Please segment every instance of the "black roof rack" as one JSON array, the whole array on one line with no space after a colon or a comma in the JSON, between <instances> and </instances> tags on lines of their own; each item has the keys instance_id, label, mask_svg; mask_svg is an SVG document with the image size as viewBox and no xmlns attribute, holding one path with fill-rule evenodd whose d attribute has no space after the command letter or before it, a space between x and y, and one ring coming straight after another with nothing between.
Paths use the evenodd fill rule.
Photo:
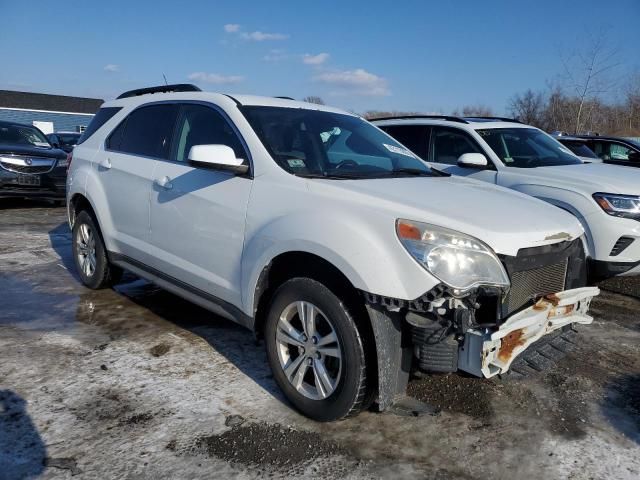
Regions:
<instances>
[{"instance_id":1,"label":"black roof rack","mask_svg":"<svg viewBox=\"0 0 640 480\"><path fill-rule=\"evenodd\" d=\"M274 98L280 99L291 100L295 100L294 98L287 96L275 96Z\"/></svg>"},{"instance_id":2,"label":"black roof rack","mask_svg":"<svg viewBox=\"0 0 640 480\"><path fill-rule=\"evenodd\" d=\"M195 85L191 84L173 84L171 85L164 85L144 88L127 91L118 96L117 99L120 99L133 97L148 94L160 93L175 92L198 92L203 91Z\"/></svg>"},{"instance_id":3,"label":"black roof rack","mask_svg":"<svg viewBox=\"0 0 640 480\"><path fill-rule=\"evenodd\" d=\"M509 122L518 123L522 123L522 122L516 119L504 117L490 116L465 116L464 118L467 120L483 120L490 121L492 120Z\"/></svg>"},{"instance_id":4,"label":"black roof rack","mask_svg":"<svg viewBox=\"0 0 640 480\"><path fill-rule=\"evenodd\" d=\"M394 120L399 119L422 119L420 118L429 119L436 119L452 121L460 123L470 123L463 118L454 116L442 115L424 115L417 114L413 115L403 115L383 117L372 118L368 121Z\"/></svg>"}]
</instances>

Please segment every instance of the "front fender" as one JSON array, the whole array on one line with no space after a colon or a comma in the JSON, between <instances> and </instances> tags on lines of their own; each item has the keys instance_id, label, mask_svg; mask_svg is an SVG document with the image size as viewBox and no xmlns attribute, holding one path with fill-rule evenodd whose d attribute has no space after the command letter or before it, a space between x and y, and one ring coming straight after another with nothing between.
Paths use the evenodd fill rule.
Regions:
<instances>
[{"instance_id":1,"label":"front fender","mask_svg":"<svg viewBox=\"0 0 640 480\"><path fill-rule=\"evenodd\" d=\"M598 213L597 208L592 199L581 193L566 189L544 185L530 184L519 184L511 187L513 189L544 201L560 208L575 216L585 231L585 248L587 255L595 251L594 236L588 217L594 213Z\"/></svg>"},{"instance_id":2,"label":"front fender","mask_svg":"<svg viewBox=\"0 0 640 480\"><path fill-rule=\"evenodd\" d=\"M253 315L254 296L261 272L279 255L289 252L303 252L313 254L329 262L345 275L356 288L379 295L408 300L414 300L440 282L413 260L396 238L395 229L395 219L369 218L363 220L336 213L313 212L313 214L299 212L285 215L255 229L253 233L247 236L242 263L242 289L243 309L247 315Z\"/></svg>"}]
</instances>

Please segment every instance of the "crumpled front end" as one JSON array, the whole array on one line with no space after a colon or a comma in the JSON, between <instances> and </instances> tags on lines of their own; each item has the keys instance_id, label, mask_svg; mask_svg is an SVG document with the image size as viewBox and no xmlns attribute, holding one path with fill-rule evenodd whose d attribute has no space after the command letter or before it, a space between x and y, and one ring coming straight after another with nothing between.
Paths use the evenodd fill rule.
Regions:
<instances>
[{"instance_id":1,"label":"crumpled front end","mask_svg":"<svg viewBox=\"0 0 640 480\"><path fill-rule=\"evenodd\" d=\"M601 292L595 287L584 287L547 295L539 299L534 305L511 316L495 330L487 329L471 329L466 332L463 343L459 350L458 369L480 376L490 377L507 372L513 361L531 345L545 335L571 324L590 324L594 319L587 313L592 299Z\"/></svg>"}]
</instances>

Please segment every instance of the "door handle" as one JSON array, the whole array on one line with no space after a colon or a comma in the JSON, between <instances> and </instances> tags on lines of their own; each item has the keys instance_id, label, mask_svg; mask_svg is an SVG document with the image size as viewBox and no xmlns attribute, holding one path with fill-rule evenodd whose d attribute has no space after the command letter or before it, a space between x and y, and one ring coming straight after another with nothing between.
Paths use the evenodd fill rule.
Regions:
<instances>
[{"instance_id":1,"label":"door handle","mask_svg":"<svg viewBox=\"0 0 640 480\"><path fill-rule=\"evenodd\" d=\"M167 176L165 176L159 179L155 179L154 182L156 185L164 189L168 190L172 188L173 186L171 182L171 179Z\"/></svg>"},{"instance_id":2,"label":"door handle","mask_svg":"<svg viewBox=\"0 0 640 480\"><path fill-rule=\"evenodd\" d=\"M99 164L99 166L104 169L111 169L112 165L110 159L108 158L104 160L102 160Z\"/></svg>"}]
</instances>

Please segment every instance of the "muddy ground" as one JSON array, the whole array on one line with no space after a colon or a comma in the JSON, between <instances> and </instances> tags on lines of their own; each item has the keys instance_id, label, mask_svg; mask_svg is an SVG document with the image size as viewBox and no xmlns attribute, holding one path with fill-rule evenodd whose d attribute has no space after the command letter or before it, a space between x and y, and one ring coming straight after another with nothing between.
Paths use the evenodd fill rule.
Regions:
<instances>
[{"instance_id":1,"label":"muddy ground","mask_svg":"<svg viewBox=\"0 0 640 480\"><path fill-rule=\"evenodd\" d=\"M315 424L289 408L272 379L261 344L257 346L249 332L130 275L116 289L93 292L81 286L71 264L70 237L62 209L39 203L0 200L0 479L51 478L371 478L471 479L476 478L640 478L640 300L640 281L614 281L605 286L626 295L605 291L593 304L594 323L581 329L581 344L555 368L532 380L504 383L457 375L431 376L411 381L409 393L442 409L440 415L415 418L366 412L355 418L331 424Z\"/></svg>"}]
</instances>

